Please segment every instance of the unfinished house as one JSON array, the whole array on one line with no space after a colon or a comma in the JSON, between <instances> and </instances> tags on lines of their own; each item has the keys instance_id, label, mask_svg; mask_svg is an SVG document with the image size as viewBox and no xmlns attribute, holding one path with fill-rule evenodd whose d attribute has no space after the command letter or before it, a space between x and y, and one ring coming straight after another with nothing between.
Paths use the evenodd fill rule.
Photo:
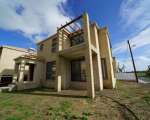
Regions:
<instances>
[{"instance_id":1,"label":"unfinished house","mask_svg":"<svg viewBox=\"0 0 150 120\"><path fill-rule=\"evenodd\" d=\"M4 45L0 47L0 85L11 83L12 83L12 80L14 71L14 67L15 63L14 58L18 57L19 55L33 53L34 51L34 49L33 48L29 48L28 50L26 49L14 47L8 46L4 46ZM27 72L28 68L26 66L26 70L24 76L24 80L27 80Z\"/></svg>"},{"instance_id":2,"label":"unfinished house","mask_svg":"<svg viewBox=\"0 0 150 120\"><path fill-rule=\"evenodd\" d=\"M96 22L92 23L88 21L90 21L87 13L82 14L84 15L79 16L75 19L57 29L57 33L42 41L37 44L38 45L37 56L20 56L15 59L16 64L15 65L14 76L13 80L15 83L19 74L18 83L18 90L20 90L38 87L42 85L46 87L53 88L58 92L62 90L70 88L71 89L83 89L87 90L87 97L94 98L95 94L94 93L95 90L100 91L104 88L108 88L113 89L115 86L116 81L115 78L114 67L111 47L110 42L110 38L109 33L107 27L99 28ZM29 76L32 77L32 82L29 77L28 80L24 82L23 77L24 79L24 73L25 65L30 65L30 71L34 72ZM83 23L83 28L80 28L76 22L77 20ZM79 30L75 30L70 24L75 24ZM67 26L71 28L73 32L68 29L67 30ZM18 67L20 64L20 68Z\"/></svg>"}]
</instances>

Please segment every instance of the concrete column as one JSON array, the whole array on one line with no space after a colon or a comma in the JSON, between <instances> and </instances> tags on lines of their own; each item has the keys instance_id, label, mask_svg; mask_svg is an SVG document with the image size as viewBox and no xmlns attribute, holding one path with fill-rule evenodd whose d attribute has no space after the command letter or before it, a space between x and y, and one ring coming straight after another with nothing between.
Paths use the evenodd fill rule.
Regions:
<instances>
[{"instance_id":1,"label":"concrete column","mask_svg":"<svg viewBox=\"0 0 150 120\"><path fill-rule=\"evenodd\" d=\"M61 91L61 68L60 70L61 59L60 61L61 57L59 55L59 51L62 50L62 33L58 28L57 33L57 45L56 50L57 48L56 53L57 51L56 55L57 53L56 64L56 72L55 85L55 89L57 92Z\"/></svg>"},{"instance_id":2,"label":"concrete column","mask_svg":"<svg viewBox=\"0 0 150 120\"><path fill-rule=\"evenodd\" d=\"M93 69L92 58L91 43L90 35L89 22L89 18L87 13L86 12L83 16L83 27L84 35L85 51L85 55L86 69L86 73L87 89L87 97L93 98L95 97L94 90L94 84Z\"/></svg>"},{"instance_id":3,"label":"concrete column","mask_svg":"<svg viewBox=\"0 0 150 120\"><path fill-rule=\"evenodd\" d=\"M29 66L28 72L28 76L27 81L30 81L30 70L31 68L29 63L28 67Z\"/></svg>"},{"instance_id":4,"label":"concrete column","mask_svg":"<svg viewBox=\"0 0 150 120\"><path fill-rule=\"evenodd\" d=\"M22 86L24 78L25 64L26 64L24 60L22 60L20 64L19 76L18 83L18 90L21 90L22 88Z\"/></svg>"},{"instance_id":5,"label":"concrete column","mask_svg":"<svg viewBox=\"0 0 150 120\"><path fill-rule=\"evenodd\" d=\"M13 78L12 82L17 82L18 72L19 67L19 63L15 63L14 67L14 71Z\"/></svg>"},{"instance_id":6,"label":"concrete column","mask_svg":"<svg viewBox=\"0 0 150 120\"><path fill-rule=\"evenodd\" d=\"M94 34L93 37L95 41L96 45L97 53L96 55L93 55L93 61L94 59L93 63L94 71L93 69L94 77L94 82L95 86L94 84L96 90L103 90L103 84L102 69L101 63L100 52L99 45L98 32L96 27L96 23L94 23L93 34Z\"/></svg>"}]
</instances>

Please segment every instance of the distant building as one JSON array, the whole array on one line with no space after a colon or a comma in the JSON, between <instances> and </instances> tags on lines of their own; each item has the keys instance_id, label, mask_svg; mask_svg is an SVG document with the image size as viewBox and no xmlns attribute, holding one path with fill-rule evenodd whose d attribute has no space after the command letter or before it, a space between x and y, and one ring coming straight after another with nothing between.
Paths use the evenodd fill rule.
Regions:
<instances>
[{"instance_id":1,"label":"distant building","mask_svg":"<svg viewBox=\"0 0 150 120\"><path fill-rule=\"evenodd\" d=\"M0 84L9 83L13 82L12 81L14 71L14 67L15 63L14 58L15 58L21 55L22 54L28 54L30 53L35 54L35 50L33 48L29 48L28 50L26 49L14 47L8 46L3 45L3 46L0 47ZM27 72L26 70L25 75L24 78L26 81L27 77ZM27 71L28 70L28 67L26 67L26 69Z\"/></svg>"},{"instance_id":2,"label":"distant building","mask_svg":"<svg viewBox=\"0 0 150 120\"><path fill-rule=\"evenodd\" d=\"M150 76L150 65L149 65L147 70L146 71L146 76Z\"/></svg>"}]
</instances>

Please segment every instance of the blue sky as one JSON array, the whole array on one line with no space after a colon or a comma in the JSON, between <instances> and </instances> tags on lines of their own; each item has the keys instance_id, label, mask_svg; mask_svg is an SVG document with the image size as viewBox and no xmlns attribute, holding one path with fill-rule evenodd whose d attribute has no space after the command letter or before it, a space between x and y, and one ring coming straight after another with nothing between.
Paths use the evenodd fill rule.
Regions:
<instances>
[{"instance_id":1,"label":"blue sky","mask_svg":"<svg viewBox=\"0 0 150 120\"><path fill-rule=\"evenodd\" d=\"M118 61L121 68L124 63L126 67L126 71L132 71L133 67L130 55L129 50L127 51L127 46L126 42L129 38L131 45L137 45L132 48L137 70L146 70L148 65L150 65L150 4L150 0L81 0L33 0L29 2L24 0L0 0L0 46L3 45L18 47L28 49L31 43L31 47L37 49L36 43L39 42L55 33L56 33L57 27L59 27L67 21L69 22L72 18L76 18L78 13L80 15L84 13L83 10L84 10L88 13L89 17L92 22L97 22L99 28L106 26L108 27L109 32L111 39L113 54L114 58L115 56L118 64ZM115 52L121 47L122 47L116 54ZM128 52L126 56L126 51Z\"/></svg>"}]
</instances>

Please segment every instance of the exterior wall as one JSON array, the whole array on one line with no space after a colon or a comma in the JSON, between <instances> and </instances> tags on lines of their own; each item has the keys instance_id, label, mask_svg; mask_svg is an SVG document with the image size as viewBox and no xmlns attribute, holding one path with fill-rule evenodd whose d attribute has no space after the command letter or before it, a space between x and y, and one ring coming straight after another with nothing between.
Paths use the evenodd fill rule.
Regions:
<instances>
[{"instance_id":1,"label":"exterior wall","mask_svg":"<svg viewBox=\"0 0 150 120\"><path fill-rule=\"evenodd\" d=\"M55 80L47 80L46 77L46 70L47 62L57 61L56 60L56 53L58 52L54 52L53 54L52 49L52 40L57 37L57 34L56 34L52 36L43 41L38 44L37 55L38 56L40 56L44 58L45 60L45 62L43 66L43 72L44 70L43 75L43 84L45 87L54 88L55 88ZM44 45L43 50L40 50L40 46L43 44Z\"/></svg>"},{"instance_id":2,"label":"exterior wall","mask_svg":"<svg viewBox=\"0 0 150 120\"><path fill-rule=\"evenodd\" d=\"M8 48L4 47L2 47L2 50L0 58L0 83L5 83L9 82L10 83L12 79L14 71L14 69L15 61L13 59L23 54L28 54L31 52L25 52L21 51ZM25 75L28 75L28 71L27 73L29 67L27 66L25 66Z\"/></svg>"},{"instance_id":3,"label":"exterior wall","mask_svg":"<svg viewBox=\"0 0 150 120\"><path fill-rule=\"evenodd\" d=\"M115 86L116 81L114 77L113 66L112 64L113 62L111 51L110 44L109 45L109 40L110 40L107 32L107 28L105 27L101 29L99 29L99 38L100 50L101 58L106 58L106 64L108 79L104 79L103 81L104 83L104 88L114 88Z\"/></svg>"},{"instance_id":4,"label":"exterior wall","mask_svg":"<svg viewBox=\"0 0 150 120\"><path fill-rule=\"evenodd\" d=\"M15 62L13 59L23 54L28 54L30 53L14 50L6 48L3 48L2 53L0 59L0 73L3 75L13 75L14 70L14 66Z\"/></svg>"},{"instance_id":5,"label":"exterior wall","mask_svg":"<svg viewBox=\"0 0 150 120\"><path fill-rule=\"evenodd\" d=\"M16 64L18 64L19 62L20 66L20 67L18 71L19 78L18 79L18 90L22 90L27 89L36 88L42 86L43 76L43 71L44 73L43 69L43 66L44 62L35 60L28 59L24 58L19 58L21 59L16 60ZM25 69L25 65L28 64L34 64L34 68L33 81L23 81Z\"/></svg>"}]
</instances>

